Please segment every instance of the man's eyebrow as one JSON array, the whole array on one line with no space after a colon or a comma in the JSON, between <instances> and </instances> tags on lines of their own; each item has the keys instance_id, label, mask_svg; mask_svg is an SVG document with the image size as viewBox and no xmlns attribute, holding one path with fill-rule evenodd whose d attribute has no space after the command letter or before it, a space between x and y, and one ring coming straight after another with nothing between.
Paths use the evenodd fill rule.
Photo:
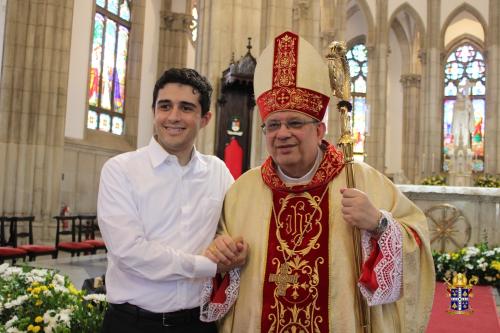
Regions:
<instances>
[{"instance_id":1,"label":"man's eyebrow","mask_svg":"<svg viewBox=\"0 0 500 333\"><path fill-rule=\"evenodd\" d=\"M163 100L159 100L158 99L157 104L162 104L171 103L171 100L167 99L161 99Z\"/></svg>"},{"instance_id":2,"label":"man's eyebrow","mask_svg":"<svg viewBox=\"0 0 500 333\"><path fill-rule=\"evenodd\" d=\"M196 105L197 104L186 101L181 101L179 104L183 106L187 106L196 107Z\"/></svg>"}]
</instances>

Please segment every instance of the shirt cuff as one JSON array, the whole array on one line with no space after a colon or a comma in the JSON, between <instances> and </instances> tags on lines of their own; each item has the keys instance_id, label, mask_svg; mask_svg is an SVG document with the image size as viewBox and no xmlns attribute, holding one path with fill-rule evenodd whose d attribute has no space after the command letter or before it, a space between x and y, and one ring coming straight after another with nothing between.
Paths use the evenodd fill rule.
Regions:
<instances>
[{"instance_id":1,"label":"shirt cuff","mask_svg":"<svg viewBox=\"0 0 500 333\"><path fill-rule=\"evenodd\" d=\"M194 272L196 277L214 277L216 273L217 269L217 264L216 264L206 257L201 255L196 255L195 258Z\"/></svg>"}]
</instances>

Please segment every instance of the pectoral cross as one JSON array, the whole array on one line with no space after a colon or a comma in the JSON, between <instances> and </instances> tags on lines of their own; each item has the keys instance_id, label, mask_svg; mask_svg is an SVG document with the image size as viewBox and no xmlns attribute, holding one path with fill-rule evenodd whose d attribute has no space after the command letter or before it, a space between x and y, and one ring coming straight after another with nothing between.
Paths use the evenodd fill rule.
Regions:
<instances>
[{"instance_id":1,"label":"pectoral cross","mask_svg":"<svg viewBox=\"0 0 500 333\"><path fill-rule=\"evenodd\" d=\"M269 277L268 281L270 282L274 282L277 286L277 294L278 296L282 296L286 295L286 290L288 287L288 283L297 283L298 279L298 275L289 275L288 272L288 267L289 269L288 263L284 262L286 263L281 264L280 268L279 269L279 273L275 274L270 274Z\"/></svg>"}]
</instances>

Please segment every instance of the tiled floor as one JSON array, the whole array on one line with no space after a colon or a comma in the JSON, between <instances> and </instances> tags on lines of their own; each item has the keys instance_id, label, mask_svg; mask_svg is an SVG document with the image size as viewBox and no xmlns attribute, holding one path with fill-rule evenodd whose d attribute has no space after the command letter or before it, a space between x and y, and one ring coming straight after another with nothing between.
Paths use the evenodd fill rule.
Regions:
<instances>
[{"instance_id":1,"label":"tiled floor","mask_svg":"<svg viewBox=\"0 0 500 333\"><path fill-rule=\"evenodd\" d=\"M25 262L29 265L34 267L54 269L67 276L71 279L76 288L80 289L85 279L99 276L105 273L107 263L106 254L97 254L93 255L88 255L77 257L63 257L56 259L37 260L33 262Z\"/></svg>"}]
</instances>

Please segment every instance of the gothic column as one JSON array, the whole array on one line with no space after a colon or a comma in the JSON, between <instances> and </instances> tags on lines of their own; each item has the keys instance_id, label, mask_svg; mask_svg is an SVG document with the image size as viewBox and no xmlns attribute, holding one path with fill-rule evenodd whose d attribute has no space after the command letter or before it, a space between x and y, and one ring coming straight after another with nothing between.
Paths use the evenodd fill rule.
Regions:
<instances>
[{"instance_id":1,"label":"gothic column","mask_svg":"<svg viewBox=\"0 0 500 333\"><path fill-rule=\"evenodd\" d=\"M293 13L294 20L293 29L303 38L309 42L319 51L321 51L320 19L320 2L308 0L297 0L294 6Z\"/></svg>"},{"instance_id":2,"label":"gothic column","mask_svg":"<svg viewBox=\"0 0 500 333\"><path fill-rule=\"evenodd\" d=\"M370 124L369 135L366 140L366 162L380 171L384 172L385 166L385 144L387 97L387 62L389 49L388 44L388 0L376 0L376 24L375 37L372 45L367 45L368 51L368 64L369 72L368 77L367 100L370 107Z\"/></svg>"},{"instance_id":3,"label":"gothic column","mask_svg":"<svg viewBox=\"0 0 500 333\"><path fill-rule=\"evenodd\" d=\"M9 0L7 4L3 66L0 90L0 212L7 215L18 214L34 214L37 220L50 220L51 216L58 211L63 153L65 117L69 63L69 55L73 9L73 1L59 0L17 1Z\"/></svg>"},{"instance_id":4,"label":"gothic column","mask_svg":"<svg viewBox=\"0 0 500 333\"><path fill-rule=\"evenodd\" d=\"M441 49L441 31L440 24L441 0L427 0L427 29L425 39L426 48L421 53L421 58L423 66L422 87L423 87L419 117L420 124L419 133L420 132L417 155L422 160L417 164L423 177L431 174L431 172L440 172L442 129L442 83L443 67Z\"/></svg>"},{"instance_id":5,"label":"gothic column","mask_svg":"<svg viewBox=\"0 0 500 333\"><path fill-rule=\"evenodd\" d=\"M247 37L251 37L254 48L254 54L257 58L266 45L277 34L292 27L292 0L277 1L271 0L249 0L244 3L226 0L205 0L199 2L200 21L199 26L199 38L196 51L196 68L209 79L214 86L219 82L222 72L229 65L233 52L236 57L246 54ZM254 116L252 123L252 144L251 167L260 164L267 155L260 128L260 119L257 112L253 112ZM215 145L215 121L211 121L208 125L199 135L196 144L198 149L205 153L213 153ZM216 103L218 96L215 90L212 100L211 110L213 114L212 118L215 120Z\"/></svg>"},{"instance_id":6,"label":"gothic column","mask_svg":"<svg viewBox=\"0 0 500 333\"><path fill-rule=\"evenodd\" d=\"M322 50L325 55L328 50L328 46L333 40L345 41L346 11L346 0L338 0L326 2L325 3L321 13L322 17L321 40ZM329 107L327 123L328 132L325 136L326 140L335 144L340 136L339 114L336 107L338 99L332 96L331 97Z\"/></svg>"},{"instance_id":7,"label":"gothic column","mask_svg":"<svg viewBox=\"0 0 500 333\"><path fill-rule=\"evenodd\" d=\"M185 67L187 60L187 53L188 43L190 43L191 35L190 25L191 25L193 19L191 13L188 13L188 9L183 13L171 11L171 1L162 1L161 22L159 36L158 65L158 76L162 74L166 69L173 67Z\"/></svg>"},{"instance_id":8,"label":"gothic column","mask_svg":"<svg viewBox=\"0 0 500 333\"><path fill-rule=\"evenodd\" d=\"M402 161L402 168L405 175L411 182L416 182L419 178L417 166L418 167L417 152L419 137L419 111L420 89L421 75L417 74L405 74L401 76L400 82L402 83L403 91L403 130Z\"/></svg>"},{"instance_id":9,"label":"gothic column","mask_svg":"<svg viewBox=\"0 0 500 333\"><path fill-rule=\"evenodd\" d=\"M500 132L499 128L500 124L500 36L500 3L496 0L490 0L489 5L489 27L487 45L487 79L486 94L487 98L486 103L485 128L485 170L487 173L496 174L500 173Z\"/></svg>"}]
</instances>

